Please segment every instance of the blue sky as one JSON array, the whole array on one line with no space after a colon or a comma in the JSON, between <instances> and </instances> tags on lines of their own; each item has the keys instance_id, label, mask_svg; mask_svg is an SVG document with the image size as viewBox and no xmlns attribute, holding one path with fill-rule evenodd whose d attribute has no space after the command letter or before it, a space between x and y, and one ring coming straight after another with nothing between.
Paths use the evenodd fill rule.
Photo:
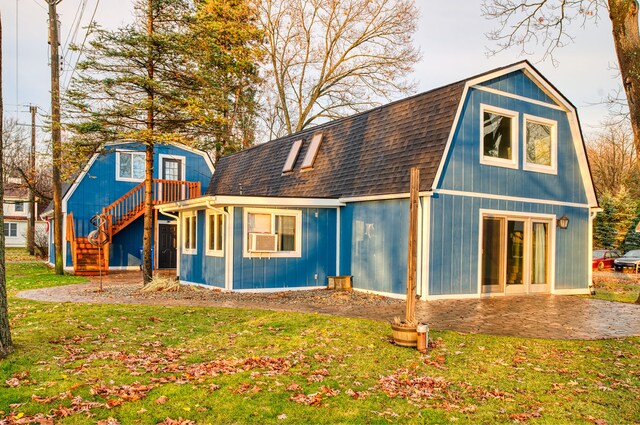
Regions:
<instances>
[{"instance_id":1,"label":"blue sky","mask_svg":"<svg viewBox=\"0 0 640 425\"><path fill-rule=\"evenodd\" d=\"M607 113L607 108L598 103L619 86L617 74L614 69L616 62L611 35L611 27L606 15L596 25L591 24L586 28L571 28L576 42L557 51L556 58L559 62L557 68L549 61L541 63L541 48L533 56L521 57L517 48L488 58L486 52L491 43L483 36L496 24L481 17L479 0L442 1L430 0L415 1L421 13L418 29L413 41L422 49L423 59L416 67L413 77L418 82L418 91L425 91L501 66L527 58L567 97L577 106L585 136L595 132ZM0 0L3 31L3 86L6 117L17 117L22 122L29 123L28 104L34 104L46 113L50 110L50 75L47 39L47 13L45 0ZM130 0L103 0L98 3L96 19L103 27L114 27L132 19ZM62 42L72 37L75 30L71 25L82 0L63 0L59 6ZM87 0L84 13L83 27L89 21L98 0ZM67 56L61 81L66 82L75 59ZM79 44L84 36L84 28L78 28L76 39Z\"/></svg>"}]
</instances>

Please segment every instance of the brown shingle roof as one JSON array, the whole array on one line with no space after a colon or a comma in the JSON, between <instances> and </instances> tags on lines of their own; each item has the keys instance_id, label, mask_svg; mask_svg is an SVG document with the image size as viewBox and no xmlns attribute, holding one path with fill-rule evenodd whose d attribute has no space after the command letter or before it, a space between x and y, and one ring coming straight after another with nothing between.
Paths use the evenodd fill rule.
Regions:
<instances>
[{"instance_id":1,"label":"brown shingle roof","mask_svg":"<svg viewBox=\"0 0 640 425\"><path fill-rule=\"evenodd\" d=\"M409 169L417 165L421 172L421 190L430 190L450 133L464 88L463 81L408 98L349 117L323 124L283 138L272 141L220 159L207 191L206 195L233 195L282 197L330 198L405 193L409 191ZM300 168L313 134L323 132L323 139L312 170L301 172ZM292 172L283 176L282 170L293 142L299 139L305 140Z\"/></svg>"}]
</instances>

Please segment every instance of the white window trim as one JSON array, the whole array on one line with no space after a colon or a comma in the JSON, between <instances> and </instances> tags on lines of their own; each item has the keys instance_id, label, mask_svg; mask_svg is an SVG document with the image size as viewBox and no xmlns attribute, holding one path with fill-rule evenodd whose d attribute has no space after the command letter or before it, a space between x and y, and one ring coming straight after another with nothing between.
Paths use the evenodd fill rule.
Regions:
<instances>
[{"instance_id":1,"label":"white window trim","mask_svg":"<svg viewBox=\"0 0 640 425\"><path fill-rule=\"evenodd\" d=\"M242 234L243 244L243 258L301 258L302 232L302 210L251 208L244 208L243 213L243 230ZM271 214L271 229L274 230L275 226L275 215L292 216L296 218L295 237L295 251L271 252L259 253L261 252L249 252L247 244L248 236L248 216L250 213L259 214Z\"/></svg>"},{"instance_id":2,"label":"white window trim","mask_svg":"<svg viewBox=\"0 0 640 425\"><path fill-rule=\"evenodd\" d=\"M194 240L190 242L193 244L193 248L184 246L186 239L186 235L182 235L182 251L184 254L195 255L197 254L198 231L197 226L198 221L197 216L197 211L192 211L183 213L182 218L183 222L181 227L183 232L187 231L187 227L185 224L186 220L194 220L190 225L195 226L195 232L192 232L195 236Z\"/></svg>"},{"instance_id":3,"label":"white window trim","mask_svg":"<svg viewBox=\"0 0 640 425\"><path fill-rule=\"evenodd\" d=\"M519 113L515 111L505 109L484 104L480 104L479 131L480 135L479 142L480 163L486 165L502 167L514 169L518 169L519 151L519 143L518 139L519 131ZM484 112L495 113L510 118L512 123L511 130L511 140L512 156L510 160L500 158L488 157L484 155Z\"/></svg>"},{"instance_id":4,"label":"white window trim","mask_svg":"<svg viewBox=\"0 0 640 425\"><path fill-rule=\"evenodd\" d=\"M224 214L214 211L207 211L206 216L206 222L205 226L206 232L206 241L205 254L208 256L220 257L224 257L225 235L225 231L224 231L226 219L225 220ZM210 216L222 216L222 224L221 228L216 228L214 231L216 237L218 232L222 232L222 249L218 250L213 250L209 249L211 240L210 223ZM214 221L217 223L217 220Z\"/></svg>"},{"instance_id":5,"label":"white window trim","mask_svg":"<svg viewBox=\"0 0 640 425\"><path fill-rule=\"evenodd\" d=\"M186 158L185 156L166 154L159 154L158 159L159 168L158 171L158 179L166 179L162 175L163 171L162 167L162 163L163 159L172 159L181 161L181 171L182 179L179 181L187 181L186 176Z\"/></svg>"},{"instance_id":6,"label":"white window trim","mask_svg":"<svg viewBox=\"0 0 640 425\"><path fill-rule=\"evenodd\" d=\"M123 177L120 176L120 155L123 153L134 155L136 154L144 156L146 161L146 153L143 151L121 150L116 150L116 160L115 179L116 181L135 182L140 182L144 181L144 178L140 179L135 178ZM132 157L132 168L133 166L133 155ZM133 169L132 172L133 174Z\"/></svg>"},{"instance_id":7,"label":"white window trim","mask_svg":"<svg viewBox=\"0 0 640 425\"><path fill-rule=\"evenodd\" d=\"M549 275L548 292L545 287L545 293L556 294L555 283L556 275L555 271L556 265L556 229L557 217L555 214L531 213L501 210L479 209L478 237L477 272L477 289L476 296L483 297L503 296L509 293L504 282L503 292L491 293L482 293L482 255L483 231L483 219L487 217L502 218L506 220L513 219L525 221L525 225L529 230L529 236L525 244L524 256L528 258L530 249L531 227L533 222L547 222L549 225ZM524 270L523 276L528 276L530 272L530 260L529 258ZM535 290L531 290L531 283L526 284L527 290L522 294L529 294L539 292Z\"/></svg>"},{"instance_id":8,"label":"white window trim","mask_svg":"<svg viewBox=\"0 0 640 425\"><path fill-rule=\"evenodd\" d=\"M558 147L557 136L557 121L526 114L524 114L523 139L523 170L524 170L557 175L558 168L557 161L557 151ZM547 125L551 127L551 166L529 163L527 159L527 122L537 123L538 124Z\"/></svg>"},{"instance_id":9,"label":"white window trim","mask_svg":"<svg viewBox=\"0 0 640 425\"><path fill-rule=\"evenodd\" d=\"M4 222L4 224L8 225L8 231L9 235L6 235L5 238L9 238L13 239L14 238L18 238L18 228L19 230L18 222ZM11 236L11 226L14 225L15 225L15 236ZM3 228L3 232L4 234L4 230Z\"/></svg>"}]
</instances>

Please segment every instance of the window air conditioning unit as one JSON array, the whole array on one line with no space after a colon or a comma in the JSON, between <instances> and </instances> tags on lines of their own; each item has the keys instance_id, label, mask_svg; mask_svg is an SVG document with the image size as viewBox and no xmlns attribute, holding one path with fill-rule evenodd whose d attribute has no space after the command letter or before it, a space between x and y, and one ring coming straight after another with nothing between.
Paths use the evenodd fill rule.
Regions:
<instances>
[{"instance_id":1,"label":"window air conditioning unit","mask_svg":"<svg viewBox=\"0 0 640 425\"><path fill-rule=\"evenodd\" d=\"M277 234L254 233L250 233L250 241L249 252L277 252Z\"/></svg>"}]
</instances>

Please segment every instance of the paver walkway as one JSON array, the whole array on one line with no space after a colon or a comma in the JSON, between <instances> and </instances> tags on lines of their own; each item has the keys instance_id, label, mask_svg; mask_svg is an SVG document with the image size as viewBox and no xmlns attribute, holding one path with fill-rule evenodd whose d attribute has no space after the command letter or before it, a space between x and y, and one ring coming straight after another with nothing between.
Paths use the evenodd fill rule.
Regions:
<instances>
[{"instance_id":1,"label":"paver walkway","mask_svg":"<svg viewBox=\"0 0 640 425\"><path fill-rule=\"evenodd\" d=\"M628 304L571 296L535 295L474 299L429 301L417 303L417 318L429 324L431 328L442 330L454 330L462 332L550 339L595 339L640 336L640 305ZM96 281L92 283L31 290L19 293L18 297L39 301L60 302L156 305L173 306L201 306L231 308L241 308L326 314L389 321L395 316L404 316L404 303L395 303L384 305L330 305L279 303L254 295L250 296L251 301L239 301L237 297L212 301L197 298L198 292L176 299L130 297L108 297L90 292L96 288ZM104 286L131 285L139 278L139 273L120 273L109 274L104 281Z\"/></svg>"}]
</instances>

